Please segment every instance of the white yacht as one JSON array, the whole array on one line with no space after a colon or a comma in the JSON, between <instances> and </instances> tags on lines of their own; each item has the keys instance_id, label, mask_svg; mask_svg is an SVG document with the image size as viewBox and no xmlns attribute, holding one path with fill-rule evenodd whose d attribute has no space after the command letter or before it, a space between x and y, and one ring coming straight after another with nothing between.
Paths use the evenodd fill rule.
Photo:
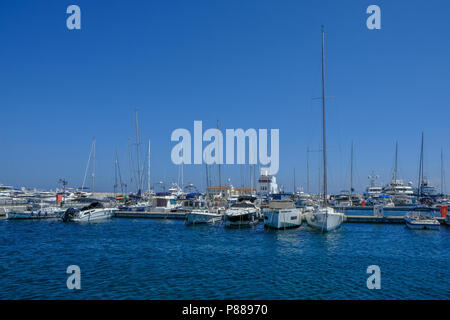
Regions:
<instances>
[{"instance_id":1,"label":"white yacht","mask_svg":"<svg viewBox=\"0 0 450 320\"><path fill-rule=\"evenodd\" d=\"M263 210L264 220L264 226L268 228L279 229L289 228L293 228L301 226L302 222L302 209L295 207L293 200L272 200L269 205L269 208Z\"/></svg>"},{"instance_id":2,"label":"white yacht","mask_svg":"<svg viewBox=\"0 0 450 320\"><path fill-rule=\"evenodd\" d=\"M322 144L323 166L323 202L312 211L306 214L306 220L309 226L315 229L321 230L323 232L331 231L339 227L342 223L344 219L344 214L337 211L328 204L327 189L327 172L326 149L327 151L326 142L326 137L325 130L326 132L325 119L325 91L324 78L325 74L324 69L324 32L322 29L322 131L322 137L323 141Z\"/></svg>"},{"instance_id":3,"label":"white yacht","mask_svg":"<svg viewBox=\"0 0 450 320\"><path fill-rule=\"evenodd\" d=\"M258 223L260 214L259 209L255 206L254 201L257 199L249 196L245 197L243 196L239 198L238 202L231 205L225 212L224 219L226 227L231 227L252 226Z\"/></svg>"},{"instance_id":4,"label":"white yacht","mask_svg":"<svg viewBox=\"0 0 450 320\"><path fill-rule=\"evenodd\" d=\"M159 192L161 193L156 193L152 200L152 206L149 210L150 213L168 213L174 211L181 206L178 204L176 198L172 193L168 192Z\"/></svg>"},{"instance_id":5,"label":"white yacht","mask_svg":"<svg viewBox=\"0 0 450 320\"><path fill-rule=\"evenodd\" d=\"M99 202L94 202L89 205L80 209L74 208L70 208L66 210L62 218L63 221L68 222L86 222L102 220L108 219L114 216L116 208L106 208Z\"/></svg>"}]
</instances>

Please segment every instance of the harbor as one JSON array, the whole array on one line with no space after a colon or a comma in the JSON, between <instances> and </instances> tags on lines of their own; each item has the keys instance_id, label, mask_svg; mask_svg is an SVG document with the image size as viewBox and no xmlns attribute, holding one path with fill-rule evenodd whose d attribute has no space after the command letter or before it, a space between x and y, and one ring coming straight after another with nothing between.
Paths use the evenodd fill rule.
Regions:
<instances>
[{"instance_id":1,"label":"harbor","mask_svg":"<svg viewBox=\"0 0 450 320\"><path fill-rule=\"evenodd\" d=\"M5 0L2 4L2 50L0 169L0 300L24 300L10 303L13 311L27 310L22 304L39 305L33 300L48 300L43 309L51 310L56 300L94 300L98 310L142 307L144 312L177 319L279 319L283 310L305 315L309 305L315 313L327 311L333 316L352 310L343 303L350 300L379 300L365 305L366 310L389 314L380 305L389 300L450 300L450 209L448 121L450 114L448 18L450 3L391 1L370 4L364 1L166 1L83 1L63 4L57 1L17 2ZM79 303L68 303L68 310L86 314ZM426 304L413 304L404 309L426 308ZM318 308L328 300L334 300L330 307ZM132 300L152 300L136 304Z\"/></svg>"}]
</instances>

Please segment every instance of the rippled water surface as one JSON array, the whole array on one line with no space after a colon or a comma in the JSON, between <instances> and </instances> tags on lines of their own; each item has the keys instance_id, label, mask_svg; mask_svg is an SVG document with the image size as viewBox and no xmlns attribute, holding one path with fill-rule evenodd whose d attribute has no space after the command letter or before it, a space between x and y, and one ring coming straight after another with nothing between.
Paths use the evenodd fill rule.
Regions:
<instances>
[{"instance_id":1,"label":"rippled water surface","mask_svg":"<svg viewBox=\"0 0 450 320\"><path fill-rule=\"evenodd\" d=\"M440 231L411 231L400 225L343 224L341 228L328 234L317 233L305 225L297 229L282 231L265 230L262 223L251 229L224 229L222 225L208 226L187 226L181 221L115 218L109 221L87 224L64 223L56 221L12 221L0 220L0 299L450 299L449 261L450 227L441 226ZM81 290L68 290L66 286L66 267L77 264L81 269ZM381 269L381 290L369 290L366 285L368 265L378 265Z\"/></svg>"}]
</instances>

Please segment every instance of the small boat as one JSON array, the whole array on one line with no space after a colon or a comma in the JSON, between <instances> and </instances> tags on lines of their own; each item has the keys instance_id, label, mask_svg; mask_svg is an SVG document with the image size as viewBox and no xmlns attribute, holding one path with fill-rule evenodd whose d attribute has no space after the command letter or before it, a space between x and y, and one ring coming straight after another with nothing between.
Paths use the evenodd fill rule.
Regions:
<instances>
[{"instance_id":1,"label":"small boat","mask_svg":"<svg viewBox=\"0 0 450 320\"><path fill-rule=\"evenodd\" d=\"M416 207L405 215L404 219L408 228L413 229L422 229L439 230L440 224L438 220L433 216L432 209L425 205L421 205ZM423 181L423 151L424 137L422 131L419 168L419 178L418 195L418 199L422 204L422 188L421 188Z\"/></svg>"},{"instance_id":2,"label":"small boat","mask_svg":"<svg viewBox=\"0 0 450 320\"><path fill-rule=\"evenodd\" d=\"M94 221L103 220L111 218L114 214L116 209L114 208L106 208L99 202L94 202L89 205L80 209L72 208L67 209L64 214L62 218L63 222L87 222Z\"/></svg>"},{"instance_id":3,"label":"small boat","mask_svg":"<svg viewBox=\"0 0 450 320\"><path fill-rule=\"evenodd\" d=\"M186 224L204 224L213 223L223 220L223 215L219 209L215 209L208 207L206 201L202 198L200 194L188 194L183 202L180 210L186 211Z\"/></svg>"},{"instance_id":4,"label":"small boat","mask_svg":"<svg viewBox=\"0 0 450 320\"><path fill-rule=\"evenodd\" d=\"M224 220L226 227L239 227L252 226L258 223L260 215L259 209L255 206L254 201L257 199L254 197L245 197L243 196L238 199L238 202L233 204L225 211Z\"/></svg>"},{"instance_id":5,"label":"small boat","mask_svg":"<svg viewBox=\"0 0 450 320\"><path fill-rule=\"evenodd\" d=\"M263 211L264 217L264 227L276 229L295 228L301 226L302 222L302 209L295 207L293 200L274 200L269 203L269 208Z\"/></svg>"},{"instance_id":6,"label":"small boat","mask_svg":"<svg viewBox=\"0 0 450 320\"><path fill-rule=\"evenodd\" d=\"M207 209L204 210L200 209L195 209L190 212L186 214L186 224L209 224L217 222L222 220L223 218L223 214Z\"/></svg>"},{"instance_id":7,"label":"small boat","mask_svg":"<svg viewBox=\"0 0 450 320\"><path fill-rule=\"evenodd\" d=\"M425 207L417 207L412 210L406 214L404 218L407 227L411 229L419 230L420 229L439 230L440 226L440 222L436 218L432 216L432 209Z\"/></svg>"},{"instance_id":8,"label":"small boat","mask_svg":"<svg viewBox=\"0 0 450 320\"><path fill-rule=\"evenodd\" d=\"M64 210L59 207L43 207L42 205L38 206L35 205L27 207L25 210L12 210L10 211L5 209L6 219L12 220L13 219L58 219L64 214Z\"/></svg>"},{"instance_id":9,"label":"small boat","mask_svg":"<svg viewBox=\"0 0 450 320\"><path fill-rule=\"evenodd\" d=\"M324 232L328 232L338 228L342 224L344 217L343 213L339 212L335 209L331 207L317 207L315 210L306 214L306 220L309 226Z\"/></svg>"}]
</instances>

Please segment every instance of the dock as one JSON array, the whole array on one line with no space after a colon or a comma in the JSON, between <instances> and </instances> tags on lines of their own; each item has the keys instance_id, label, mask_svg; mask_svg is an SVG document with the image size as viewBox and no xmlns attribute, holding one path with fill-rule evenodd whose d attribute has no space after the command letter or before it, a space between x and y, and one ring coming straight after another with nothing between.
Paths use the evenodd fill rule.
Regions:
<instances>
[{"instance_id":1,"label":"dock","mask_svg":"<svg viewBox=\"0 0 450 320\"><path fill-rule=\"evenodd\" d=\"M402 216L385 216L379 217L375 216L357 215L346 215L344 219L344 222L349 223L367 223L390 224L404 224L405 222L404 217ZM445 220L445 218L441 217L436 217L437 220L442 224L444 224Z\"/></svg>"},{"instance_id":2,"label":"dock","mask_svg":"<svg viewBox=\"0 0 450 320\"><path fill-rule=\"evenodd\" d=\"M184 220L186 216L186 213L182 212L178 212L158 213L153 212L137 211L116 211L115 216L115 217L120 218L139 218L160 219L180 219Z\"/></svg>"}]
</instances>

